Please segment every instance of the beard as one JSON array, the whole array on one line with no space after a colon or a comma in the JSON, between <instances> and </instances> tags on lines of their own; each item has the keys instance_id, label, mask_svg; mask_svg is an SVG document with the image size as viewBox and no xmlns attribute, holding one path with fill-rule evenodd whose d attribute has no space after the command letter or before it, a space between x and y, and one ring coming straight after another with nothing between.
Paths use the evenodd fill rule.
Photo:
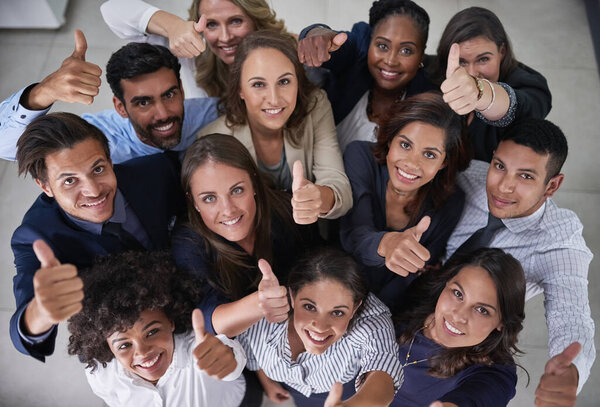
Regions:
<instances>
[{"instance_id":1,"label":"beard","mask_svg":"<svg viewBox=\"0 0 600 407\"><path fill-rule=\"evenodd\" d=\"M157 121L148 125L149 126L144 127L130 117L130 121L140 140L144 143L163 150L170 150L177 146L181 140L181 134L183 119L183 112L181 116L172 116L165 120ZM170 136L164 136L156 135L153 130L154 128L170 124L171 122L175 128L175 130Z\"/></svg>"}]
</instances>

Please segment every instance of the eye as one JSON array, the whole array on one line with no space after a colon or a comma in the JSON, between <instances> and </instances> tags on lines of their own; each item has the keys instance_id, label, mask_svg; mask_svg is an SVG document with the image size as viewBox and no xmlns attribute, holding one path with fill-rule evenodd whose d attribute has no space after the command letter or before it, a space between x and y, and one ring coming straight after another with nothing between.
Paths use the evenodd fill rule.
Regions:
<instances>
[{"instance_id":1,"label":"eye","mask_svg":"<svg viewBox=\"0 0 600 407\"><path fill-rule=\"evenodd\" d=\"M455 297L460 300L462 300L463 296L462 292L460 290L456 289L452 289L452 292Z\"/></svg>"},{"instance_id":2,"label":"eye","mask_svg":"<svg viewBox=\"0 0 600 407\"><path fill-rule=\"evenodd\" d=\"M166 99L170 99L174 97L175 97L175 91L171 90L172 91L169 91L164 94L164 98Z\"/></svg>"},{"instance_id":3,"label":"eye","mask_svg":"<svg viewBox=\"0 0 600 407\"><path fill-rule=\"evenodd\" d=\"M466 61L462 60L461 61L460 59L459 64L461 67L465 67L469 64Z\"/></svg>"},{"instance_id":4,"label":"eye","mask_svg":"<svg viewBox=\"0 0 600 407\"><path fill-rule=\"evenodd\" d=\"M495 161L494 166L497 170L502 171L505 169L504 165L498 162L496 162Z\"/></svg>"},{"instance_id":5,"label":"eye","mask_svg":"<svg viewBox=\"0 0 600 407\"><path fill-rule=\"evenodd\" d=\"M158 333L160 330L159 328L155 328L148 331L146 336L149 337L154 335Z\"/></svg>"},{"instance_id":6,"label":"eye","mask_svg":"<svg viewBox=\"0 0 600 407\"><path fill-rule=\"evenodd\" d=\"M331 314L335 317L343 317L345 314L345 312L341 310L333 310Z\"/></svg>"},{"instance_id":7,"label":"eye","mask_svg":"<svg viewBox=\"0 0 600 407\"><path fill-rule=\"evenodd\" d=\"M135 101L134 105L140 107L145 107L149 106L150 102L147 100L140 100L136 102Z\"/></svg>"},{"instance_id":8,"label":"eye","mask_svg":"<svg viewBox=\"0 0 600 407\"><path fill-rule=\"evenodd\" d=\"M202 197L202 201L205 203L212 203L216 201L216 197L213 195L207 195Z\"/></svg>"},{"instance_id":9,"label":"eye","mask_svg":"<svg viewBox=\"0 0 600 407\"><path fill-rule=\"evenodd\" d=\"M231 192L232 195L238 195L243 193L244 191L245 190L241 187L235 187Z\"/></svg>"},{"instance_id":10,"label":"eye","mask_svg":"<svg viewBox=\"0 0 600 407\"><path fill-rule=\"evenodd\" d=\"M260 81L256 81L251 84L251 87L256 88L262 88L266 86L266 84L264 82Z\"/></svg>"},{"instance_id":11,"label":"eye","mask_svg":"<svg viewBox=\"0 0 600 407\"><path fill-rule=\"evenodd\" d=\"M280 85L287 85L291 83L290 79L288 78L284 78L282 79L277 83Z\"/></svg>"},{"instance_id":12,"label":"eye","mask_svg":"<svg viewBox=\"0 0 600 407\"><path fill-rule=\"evenodd\" d=\"M400 141L400 146L401 148L406 150L410 150L411 146L408 142L402 141Z\"/></svg>"},{"instance_id":13,"label":"eye","mask_svg":"<svg viewBox=\"0 0 600 407\"><path fill-rule=\"evenodd\" d=\"M217 27L217 23L213 21L209 21L211 22L207 22L206 27L206 28L211 29L213 29Z\"/></svg>"},{"instance_id":14,"label":"eye","mask_svg":"<svg viewBox=\"0 0 600 407\"><path fill-rule=\"evenodd\" d=\"M409 56L414 54L414 50L408 47L404 47L406 48L402 48L399 53L400 55Z\"/></svg>"},{"instance_id":15,"label":"eye","mask_svg":"<svg viewBox=\"0 0 600 407\"><path fill-rule=\"evenodd\" d=\"M526 173L523 173L519 175L524 179L528 180L532 180L535 179L531 175Z\"/></svg>"},{"instance_id":16,"label":"eye","mask_svg":"<svg viewBox=\"0 0 600 407\"><path fill-rule=\"evenodd\" d=\"M424 154L425 157L429 159L433 159L437 158L437 155L434 153L430 151L425 151Z\"/></svg>"},{"instance_id":17,"label":"eye","mask_svg":"<svg viewBox=\"0 0 600 407\"><path fill-rule=\"evenodd\" d=\"M306 303L301 306L306 310L312 312L316 310L315 306L314 305L309 303Z\"/></svg>"},{"instance_id":18,"label":"eye","mask_svg":"<svg viewBox=\"0 0 600 407\"><path fill-rule=\"evenodd\" d=\"M243 19L239 18L235 18L231 20L231 24L236 25L241 25L244 21Z\"/></svg>"},{"instance_id":19,"label":"eye","mask_svg":"<svg viewBox=\"0 0 600 407\"><path fill-rule=\"evenodd\" d=\"M70 186L68 185L73 185L75 182L75 178L71 177L64 179L64 184Z\"/></svg>"},{"instance_id":20,"label":"eye","mask_svg":"<svg viewBox=\"0 0 600 407\"><path fill-rule=\"evenodd\" d=\"M376 47L381 50L384 51L385 51L389 50L389 46L388 48L387 44L383 43L376 43Z\"/></svg>"},{"instance_id":21,"label":"eye","mask_svg":"<svg viewBox=\"0 0 600 407\"><path fill-rule=\"evenodd\" d=\"M131 343L127 342L120 344L117 349L120 351L125 350L131 347Z\"/></svg>"},{"instance_id":22,"label":"eye","mask_svg":"<svg viewBox=\"0 0 600 407\"><path fill-rule=\"evenodd\" d=\"M98 166L93 169L93 173L97 175L103 173L105 169L105 167L103 166Z\"/></svg>"},{"instance_id":23,"label":"eye","mask_svg":"<svg viewBox=\"0 0 600 407\"><path fill-rule=\"evenodd\" d=\"M482 57L478 59L478 63L483 63L481 64L487 63L490 59L489 57L485 56L483 57Z\"/></svg>"},{"instance_id":24,"label":"eye","mask_svg":"<svg viewBox=\"0 0 600 407\"><path fill-rule=\"evenodd\" d=\"M477 306L475 309L477 312L481 314L486 316L490 314L488 310L485 307L481 306Z\"/></svg>"}]
</instances>

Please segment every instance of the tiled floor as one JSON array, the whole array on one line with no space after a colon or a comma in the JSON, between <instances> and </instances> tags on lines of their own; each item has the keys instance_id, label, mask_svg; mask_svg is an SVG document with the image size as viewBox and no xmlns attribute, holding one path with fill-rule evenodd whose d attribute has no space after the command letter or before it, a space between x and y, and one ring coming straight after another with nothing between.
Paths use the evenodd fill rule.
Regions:
<instances>
[{"instance_id":1,"label":"tiled floor","mask_svg":"<svg viewBox=\"0 0 600 407\"><path fill-rule=\"evenodd\" d=\"M547 78L554 96L553 109L549 117L566 132L570 145L570 154L564 169L566 180L556 198L559 204L575 211L585 225L584 235L591 250L600 254L600 218L595 216L600 203L600 178L598 130L600 126L600 82L583 3L575 0L499 0L424 0L419 2L431 15L430 39L427 50L433 54L445 23L457 10L474 5L488 7L498 14L511 38L517 57L543 73ZM16 165L0 161L0 184L4 192L0 196L0 316L0 360L0 406L101 406L102 402L93 395L86 384L82 366L75 358L66 356L67 331L61 326L56 354L43 364L20 354L13 348L8 335L8 322L13 311L12 278L14 271L9 243L12 232L39 191L30 179L17 178ZM87 59L103 68L110 54L122 44L101 21L98 0L71 0L67 13L67 24L58 31L0 31L0 43L3 53L0 63L0 101L21 87L38 80L58 67L60 62L73 51L73 29L84 29L89 45ZM289 28L296 32L309 23L324 22L338 29L349 29L353 22L367 18L371 0L271 0L279 16L285 19ZM533 394L547 358L546 342L547 330L544 321L543 298L539 295L527 304L526 326L519 342L526 355L519 361L531 376L531 384L525 388L525 375L521 374L517 395L511 406L532 406ZM589 380L579 397L577 406L596 406L600 397L600 368L597 362ZM589 291L593 317L600 321L600 261L597 257L592 263L589 275ZM57 104L53 111L67 110L77 113L112 108L110 89L105 85L92 106ZM189 0L156 0L150 2L185 17Z\"/></svg>"}]
</instances>

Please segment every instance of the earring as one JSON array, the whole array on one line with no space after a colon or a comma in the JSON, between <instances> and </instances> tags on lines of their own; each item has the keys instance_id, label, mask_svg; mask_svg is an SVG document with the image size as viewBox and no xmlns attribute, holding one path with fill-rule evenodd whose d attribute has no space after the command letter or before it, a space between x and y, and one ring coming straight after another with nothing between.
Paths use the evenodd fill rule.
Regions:
<instances>
[{"instance_id":1,"label":"earring","mask_svg":"<svg viewBox=\"0 0 600 407\"><path fill-rule=\"evenodd\" d=\"M419 68L424 68L424 64L425 63L421 62L420 61Z\"/></svg>"}]
</instances>

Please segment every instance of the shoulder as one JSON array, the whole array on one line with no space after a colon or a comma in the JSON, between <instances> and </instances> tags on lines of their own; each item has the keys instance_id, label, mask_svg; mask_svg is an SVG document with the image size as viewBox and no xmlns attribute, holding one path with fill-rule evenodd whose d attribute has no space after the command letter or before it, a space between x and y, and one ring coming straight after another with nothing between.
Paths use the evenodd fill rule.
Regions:
<instances>
[{"instance_id":1,"label":"shoulder","mask_svg":"<svg viewBox=\"0 0 600 407\"><path fill-rule=\"evenodd\" d=\"M59 207L54 199L42 193L38 197L33 204L24 215L21 225L15 231L13 235L13 243L24 243L26 242L33 243L32 236L39 236L38 230L42 227L50 227L55 228L60 224L65 224L64 220Z\"/></svg>"},{"instance_id":2,"label":"shoulder","mask_svg":"<svg viewBox=\"0 0 600 407\"><path fill-rule=\"evenodd\" d=\"M511 86L517 88L521 86L534 85L540 85L547 88L547 81L545 77L540 73L532 68L520 62L516 69L510 74L506 78L505 82Z\"/></svg>"},{"instance_id":3,"label":"shoulder","mask_svg":"<svg viewBox=\"0 0 600 407\"><path fill-rule=\"evenodd\" d=\"M457 183L462 190L468 195L481 190L485 191L485 189L487 174L490 164L484 161L477 160L473 159L467 169L457 175Z\"/></svg>"},{"instance_id":4,"label":"shoulder","mask_svg":"<svg viewBox=\"0 0 600 407\"><path fill-rule=\"evenodd\" d=\"M354 164L359 164L365 162L375 162L374 156L372 150L375 145L375 143L359 140L357 140L350 143L346 148L344 152L344 161L349 160Z\"/></svg>"},{"instance_id":5,"label":"shoulder","mask_svg":"<svg viewBox=\"0 0 600 407\"><path fill-rule=\"evenodd\" d=\"M542 217L539 224L541 231L548 236L549 241L559 246L567 247L572 246L578 247L582 246L585 247L585 242L582 235L583 229L583 225L577 215L572 210L558 207L552 199L548 198L546 201L546 206Z\"/></svg>"},{"instance_id":6,"label":"shoulder","mask_svg":"<svg viewBox=\"0 0 600 407\"><path fill-rule=\"evenodd\" d=\"M171 179L176 172L173 162L163 153L142 156L114 165L115 174L119 183L121 183L124 177L135 177L137 182L146 180L150 182L155 182L158 180L164 179L167 174L171 175Z\"/></svg>"},{"instance_id":7,"label":"shoulder","mask_svg":"<svg viewBox=\"0 0 600 407\"><path fill-rule=\"evenodd\" d=\"M198 138L211 134L216 133L226 134L229 135L233 135L233 129L227 126L226 116L220 116L215 120L210 123L201 129L198 133Z\"/></svg>"},{"instance_id":8,"label":"shoulder","mask_svg":"<svg viewBox=\"0 0 600 407\"><path fill-rule=\"evenodd\" d=\"M193 117L199 114L213 115L215 118L217 115L217 108L218 98L214 97L203 97L199 98L190 98L184 99L184 106L186 117L190 115Z\"/></svg>"},{"instance_id":9,"label":"shoulder","mask_svg":"<svg viewBox=\"0 0 600 407\"><path fill-rule=\"evenodd\" d=\"M361 320L369 321L373 321L377 320L386 325L392 326L391 319L391 313L386 305L380 300L372 293L369 294L362 305L360 312L357 316L357 323Z\"/></svg>"}]
</instances>

